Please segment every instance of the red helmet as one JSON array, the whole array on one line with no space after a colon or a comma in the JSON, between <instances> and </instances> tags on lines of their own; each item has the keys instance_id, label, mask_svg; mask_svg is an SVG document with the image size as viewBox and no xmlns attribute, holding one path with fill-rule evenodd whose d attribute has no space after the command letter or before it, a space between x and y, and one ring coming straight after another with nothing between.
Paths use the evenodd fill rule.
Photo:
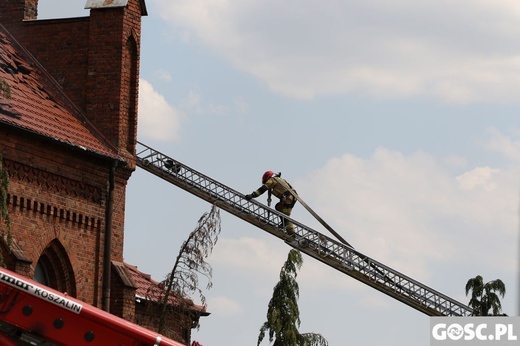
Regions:
<instances>
[{"instance_id":1,"label":"red helmet","mask_svg":"<svg viewBox=\"0 0 520 346\"><path fill-rule=\"evenodd\" d=\"M267 171L263 174L262 179L262 184L265 184L269 178L271 178L274 174L274 172L272 171Z\"/></svg>"}]
</instances>

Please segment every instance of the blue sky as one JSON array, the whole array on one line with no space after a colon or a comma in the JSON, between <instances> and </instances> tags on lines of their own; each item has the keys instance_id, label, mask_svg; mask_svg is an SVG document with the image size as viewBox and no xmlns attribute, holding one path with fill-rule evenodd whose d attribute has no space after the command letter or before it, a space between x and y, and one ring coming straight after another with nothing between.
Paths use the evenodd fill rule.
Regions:
<instances>
[{"instance_id":1,"label":"blue sky","mask_svg":"<svg viewBox=\"0 0 520 346\"><path fill-rule=\"evenodd\" d=\"M518 315L518 270L520 170L520 51L518 47L520 4L514 0L356 1L191 0L147 0L148 16L143 18L138 140L245 194L257 188L264 170L281 171L314 210L361 252L465 304L464 286L468 279L481 274L485 281L501 278L508 289L502 305L508 315ZM209 261L214 271L212 289L205 292L210 313L192 337L206 346L254 344L266 315L267 305L289 247L266 233L222 211L222 235ZM307 257L299 276L301 332L319 332L333 345L427 345L429 341L429 317ZM210 205L138 168L129 181L126 203L115 207L126 207L125 260L160 280L169 272L180 246ZM40 0L40 18L86 16L85 0ZM301 206L295 206L293 218L327 233Z\"/></svg>"}]
</instances>

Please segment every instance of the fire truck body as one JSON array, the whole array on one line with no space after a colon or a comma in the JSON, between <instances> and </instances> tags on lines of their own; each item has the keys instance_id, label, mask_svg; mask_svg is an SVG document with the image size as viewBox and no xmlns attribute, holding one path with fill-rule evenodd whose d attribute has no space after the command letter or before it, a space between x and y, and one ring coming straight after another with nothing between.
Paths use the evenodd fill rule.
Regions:
<instances>
[{"instance_id":1,"label":"fire truck body","mask_svg":"<svg viewBox=\"0 0 520 346\"><path fill-rule=\"evenodd\" d=\"M64 345L85 346L181 346L184 345L99 309L47 287L4 268L0 268L0 344L8 346L13 345L31 345L60 346Z\"/></svg>"}]
</instances>

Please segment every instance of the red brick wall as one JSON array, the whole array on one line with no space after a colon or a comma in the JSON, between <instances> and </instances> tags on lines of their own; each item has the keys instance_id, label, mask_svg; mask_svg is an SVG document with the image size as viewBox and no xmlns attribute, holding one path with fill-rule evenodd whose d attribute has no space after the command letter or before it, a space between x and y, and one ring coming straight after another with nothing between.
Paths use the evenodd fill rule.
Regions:
<instances>
[{"instance_id":1,"label":"red brick wall","mask_svg":"<svg viewBox=\"0 0 520 346\"><path fill-rule=\"evenodd\" d=\"M113 202L111 260L123 262L125 195L127 181L135 167L135 148L136 142L141 23L141 1L130 0L125 8L92 9L88 18L35 21L23 21L23 19L35 19L37 0L0 0L0 21L10 32L43 66L61 86L68 97L118 150L120 156L128 165L116 167ZM103 257L110 172L113 161L70 146L1 125L0 130L0 150L10 177L9 192L9 206L12 234L21 254L17 262L10 257L10 263L24 271L24 275L32 276L40 255L63 250L59 259L47 261L52 265L72 271L65 276L73 279L77 298L99 307L103 304ZM114 312L131 321L135 318L146 326L149 316L143 311L134 311L134 289L112 282L113 294L111 304ZM168 322L172 329L168 332L177 339L187 341L191 330L191 321L177 318ZM70 267L63 266L63 257L70 262ZM52 243L52 249L46 248Z\"/></svg>"},{"instance_id":2,"label":"red brick wall","mask_svg":"<svg viewBox=\"0 0 520 346\"><path fill-rule=\"evenodd\" d=\"M27 48L61 86L71 101L80 109L85 110L86 100L86 88L88 68L88 55L89 17L25 22L19 27L19 33L16 37L19 42Z\"/></svg>"},{"instance_id":3,"label":"red brick wall","mask_svg":"<svg viewBox=\"0 0 520 346\"><path fill-rule=\"evenodd\" d=\"M113 267L111 281L111 301L110 312L113 314L135 322L136 304L136 288L133 286L129 286L122 282L120 277L121 276L117 275L116 268Z\"/></svg>"},{"instance_id":4,"label":"red brick wall","mask_svg":"<svg viewBox=\"0 0 520 346\"><path fill-rule=\"evenodd\" d=\"M135 168L135 152L141 27L142 6L139 0L130 0L127 7L92 9L89 17L35 21L23 21L24 15L24 2L28 1L28 8L33 7L37 0L0 1L0 21L12 33L15 38L31 52L62 87L69 98L77 105L112 144L119 149L119 153L128 163L131 168ZM25 14L25 18L34 19L34 11L29 9Z\"/></svg>"},{"instance_id":5,"label":"red brick wall","mask_svg":"<svg viewBox=\"0 0 520 346\"><path fill-rule=\"evenodd\" d=\"M88 79L86 87L87 93L87 98L86 110L87 114L95 123L119 149L119 154L126 158L131 166L135 168L134 149L136 138L138 79L140 52L141 18L140 2L137 0L129 1L128 8L106 9L93 9L90 14L89 63Z\"/></svg>"},{"instance_id":6,"label":"red brick wall","mask_svg":"<svg viewBox=\"0 0 520 346\"><path fill-rule=\"evenodd\" d=\"M48 140L11 130L5 127L0 127L0 147L4 160L4 166L9 174L9 210L13 237L25 256L32 261L32 275L38 259L48 244L56 239L62 244L71 263L76 281L77 298L97 306L101 305L102 288L103 246L105 231L105 221L110 161L71 150L64 146L55 144ZM125 170L117 171L114 200L117 204L113 214L112 235L112 260L123 261L124 221L124 195L129 172Z\"/></svg>"},{"instance_id":7,"label":"red brick wall","mask_svg":"<svg viewBox=\"0 0 520 346\"><path fill-rule=\"evenodd\" d=\"M23 19L24 19L25 1L18 1L4 0L0 2L0 22L8 28L12 28L16 25Z\"/></svg>"},{"instance_id":8,"label":"red brick wall","mask_svg":"<svg viewBox=\"0 0 520 346\"><path fill-rule=\"evenodd\" d=\"M194 317L187 313L179 310L169 309L166 313L165 322L165 326L162 334L172 339L185 344L190 344L191 336L192 322L191 322ZM159 317L162 312L162 306L144 299L135 305L135 319L136 323L148 329L156 331L159 323Z\"/></svg>"}]
</instances>

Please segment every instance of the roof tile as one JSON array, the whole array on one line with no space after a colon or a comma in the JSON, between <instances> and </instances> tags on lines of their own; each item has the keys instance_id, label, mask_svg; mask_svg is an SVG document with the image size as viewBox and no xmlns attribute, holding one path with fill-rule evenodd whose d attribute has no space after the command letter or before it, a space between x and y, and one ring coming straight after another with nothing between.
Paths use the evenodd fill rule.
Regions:
<instances>
[{"instance_id":1,"label":"roof tile","mask_svg":"<svg viewBox=\"0 0 520 346\"><path fill-rule=\"evenodd\" d=\"M137 267L124 262L124 265L129 272L132 280L136 287L136 296L148 300L155 301L159 301L163 297L164 289L162 284L152 279L150 275L142 272L137 269ZM191 308L197 310L201 312L205 312L205 308L206 307L194 304L191 300L185 300ZM170 304L178 304L179 300L178 295L172 295L169 299Z\"/></svg>"},{"instance_id":2,"label":"roof tile","mask_svg":"<svg viewBox=\"0 0 520 346\"><path fill-rule=\"evenodd\" d=\"M0 122L44 136L60 142L98 154L113 158L118 158L117 151L88 120L86 116L70 101L60 87L37 61L18 44L14 38L10 36L6 29L0 24L0 80L7 84L7 89L0 93Z\"/></svg>"}]
</instances>

